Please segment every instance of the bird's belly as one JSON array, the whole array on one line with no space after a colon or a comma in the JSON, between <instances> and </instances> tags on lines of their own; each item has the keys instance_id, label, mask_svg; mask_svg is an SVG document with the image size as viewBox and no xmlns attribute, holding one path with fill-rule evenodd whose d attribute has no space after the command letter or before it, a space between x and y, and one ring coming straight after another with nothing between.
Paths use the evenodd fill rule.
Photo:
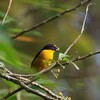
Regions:
<instances>
[{"instance_id":1,"label":"bird's belly","mask_svg":"<svg viewBox=\"0 0 100 100\"><path fill-rule=\"evenodd\" d=\"M49 67L49 64L52 62L47 60L48 59L36 59L33 66L34 66L34 68L38 71L40 71Z\"/></svg>"},{"instance_id":2,"label":"bird's belly","mask_svg":"<svg viewBox=\"0 0 100 100\"><path fill-rule=\"evenodd\" d=\"M38 71L40 71L44 69L48 68L52 61L53 57L53 55L54 51L50 50L43 50L38 57L38 59L37 57L33 64L33 67Z\"/></svg>"}]
</instances>

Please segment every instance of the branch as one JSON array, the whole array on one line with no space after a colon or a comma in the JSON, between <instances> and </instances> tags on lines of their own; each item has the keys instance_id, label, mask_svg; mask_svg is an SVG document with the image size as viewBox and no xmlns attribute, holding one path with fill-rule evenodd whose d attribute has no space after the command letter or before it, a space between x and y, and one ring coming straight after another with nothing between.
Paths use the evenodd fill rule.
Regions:
<instances>
[{"instance_id":1,"label":"branch","mask_svg":"<svg viewBox=\"0 0 100 100\"><path fill-rule=\"evenodd\" d=\"M23 87L21 87L17 89L8 93L7 95L0 99L1 100L5 100L14 94L15 94L20 91L23 90ZM0 75L0 77L1 77L1 76Z\"/></svg>"},{"instance_id":2,"label":"branch","mask_svg":"<svg viewBox=\"0 0 100 100\"><path fill-rule=\"evenodd\" d=\"M9 3L8 8L5 15L3 19L2 24L3 25L8 14L11 7L12 1L13 0L9 0Z\"/></svg>"},{"instance_id":3,"label":"branch","mask_svg":"<svg viewBox=\"0 0 100 100\"><path fill-rule=\"evenodd\" d=\"M84 56L80 57L79 56L73 60L71 61L75 62L80 60L87 59L87 58L97 54L100 54L100 50L96 50L98 51L92 52Z\"/></svg>"},{"instance_id":4,"label":"branch","mask_svg":"<svg viewBox=\"0 0 100 100\"><path fill-rule=\"evenodd\" d=\"M29 83L37 87L38 87L43 90L49 95L55 98L61 99L61 97L53 93L52 91L45 87L35 82L35 79L32 80L18 76L15 76L18 78L16 79L23 80L24 83L28 85Z\"/></svg>"},{"instance_id":5,"label":"branch","mask_svg":"<svg viewBox=\"0 0 100 100\"><path fill-rule=\"evenodd\" d=\"M38 87L47 92L47 94L53 97L59 99L57 100L61 100L61 97L53 93L52 91L45 87L35 82L32 82L32 85L34 85Z\"/></svg>"},{"instance_id":6,"label":"branch","mask_svg":"<svg viewBox=\"0 0 100 100\"><path fill-rule=\"evenodd\" d=\"M33 93L43 98L47 100L57 100L55 99L60 100L61 100L61 97L53 93L52 91L45 87L35 82L32 81L34 80L30 80L26 78L19 76L15 76L15 73L13 76L13 73L6 68L3 63L0 62L0 69L1 69L5 72L1 74L0 73L0 77L7 79L6 80L14 82L14 83L19 85L22 87L20 88L13 92L14 94L20 90L20 89L24 89L29 92L30 90L31 92L32 93ZM46 96L46 95L37 90L34 90L34 93L33 90L29 87L28 86L29 82L30 83L35 86L45 91L48 95L49 96L51 97L48 97L46 99ZM12 92L9 93L4 97L0 100L5 100L6 99L12 95ZM26 87L26 89L24 88L23 87ZM43 95L45 95L45 97L44 97ZM36 92L37 91L39 92Z\"/></svg>"},{"instance_id":7,"label":"branch","mask_svg":"<svg viewBox=\"0 0 100 100\"><path fill-rule=\"evenodd\" d=\"M82 35L83 33L86 20L88 12L89 6L95 3L91 3L87 5L85 17L83 21L81 32L81 34L74 40L75 41L71 43L73 44L69 45L69 46L65 52L64 54L67 54L68 52L72 47L79 39ZM33 75L22 75L20 76L28 77L33 76ZM86 3L87 1L88 3L88 0L80 3L82 5ZM19 74L12 74L15 76L19 76L21 75ZM39 74L44 73L44 70L38 73ZM63 12L62 13L65 13L67 10ZM76 7L80 7L78 5ZM35 76L38 76L36 75L38 74L34 75ZM71 9L69 10L68 11L72 10ZM75 7L73 8L75 9ZM63 15L61 13L60 14Z\"/></svg>"},{"instance_id":8,"label":"branch","mask_svg":"<svg viewBox=\"0 0 100 100\"><path fill-rule=\"evenodd\" d=\"M42 89L46 91L46 92L50 94L48 95L47 95L43 93L38 90L36 90L32 88L31 88L26 84L20 80L10 76L3 73L2 75L0 72L0 77L1 77L16 84L21 86L23 88L29 93L32 93L37 95L46 100L61 100L61 97L56 95L46 88L34 82L31 83L36 86L37 86ZM4 97L5 98L0 99L3 100L8 99ZM10 96L11 96L11 93L7 94ZM52 97L51 95L52 93ZM28 81L29 81L29 80L28 79ZM7 97L7 96L6 95L6 97Z\"/></svg>"},{"instance_id":9,"label":"branch","mask_svg":"<svg viewBox=\"0 0 100 100\"><path fill-rule=\"evenodd\" d=\"M79 57L81 56L79 56L72 60L72 62L74 62L86 59L94 55L99 54L100 54L100 50L96 50L98 51L92 52L84 56ZM70 64L66 62L61 65L66 65Z\"/></svg>"},{"instance_id":10,"label":"branch","mask_svg":"<svg viewBox=\"0 0 100 100\"><path fill-rule=\"evenodd\" d=\"M76 58L72 60L72 62L81 61L79 60L87 59L87 58L97 54L100 54L100 50L97 51L93 52L92 52L84 56L79 57L79 56ZM54 63L51 65L52 66L36 74L35 74L31 76L40 75L46 73L47 73L54 68L58 66L58 64L56 63ZM0 100L4 100L16 93L24 89L22 88L24 87L19 87L19 88L9 93L4 97ZM24 76L25 75L16 74L14 75L18 75L20 78L20 76ZM63 65L68 65L70 63L63 63ZM27 83L28 84L31 82ZM28 76L30 76L29 74ZM13 76L13 75L12 74L12 76ZM26 78L26 75L25 76Z\"/></svg>"},{"instance_id":11,"label":"branch","mask_svg":"<svg viewBox=\"0 0 100 100\"><path fill-rule=\"evenodd\" d=\"M92 0L85 0L81 2L79 3L81 4L79 4L74 7L70 9L67 9L60 13L59 13L56 15L45 20L44 20L38 24L37 24L34 26L28 29L22 31L16 35L11 37L11 39L14 39L26 33L38 28L44 25L44 24L48 24L47 23L52 21L58 18L59 18L65 14L71 12L75 10L83 5L84 5Z\"/></svg>"},{"instance_id":12,"label":"branch","mask_svg":"<svg viewBox=\"0 0 100 100\"><path fill-rule=\"evenodd\" d=\"M78 36L69 46L66 50L64 54L67 54L69 51L75 44L80 38L83 34L86 21L88 13L89 7L90 6L94 4L95 3L89 3L87 6L84 19L83 22L81 32L80 36L79 34Z\"/></svg>"},{"instance_id":13,"label":"branch","mask_svg":"<svg viewBox=\"0 0 100 100\"><path fill-rule=\"evenodd\" d=\"M16 80L12 78L8 77L8 78L4 76L2 77L6 79L8 80L8 79L16 84L20 85L20 86L26 90L27 92L36 94L37 95L38 95L44 99L51 100L55 100L45 95L37 90L31 89L33 88L27 87L29 86L21 82L19 82Z\"/></svg>"}]
</instances>

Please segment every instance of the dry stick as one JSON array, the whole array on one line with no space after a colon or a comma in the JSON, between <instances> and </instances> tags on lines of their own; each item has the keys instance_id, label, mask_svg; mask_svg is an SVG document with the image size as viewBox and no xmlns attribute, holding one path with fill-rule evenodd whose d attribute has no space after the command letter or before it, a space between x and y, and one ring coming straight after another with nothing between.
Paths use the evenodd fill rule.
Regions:
<instances>
[{"instance_id":1,"label":"dry stick","mask_svg":"<svg viewBox=\"0 0 100 100\"><path fill-rule=\"evenodd\" d=\"M94 52L92 52L84 56L79 57L79 56L76 58L71 61L74 62L85 59L94 55L99 54L100 54L100 50ZM17 89L16 90L9 93L4 97L1 99L0 100L4 100L11 96L19 91L23 89L23 87L21 87ZM50 67L51 68L46 69L39 74L42 74L42 72L46 73L50 71L52 68L57 67L54 65ZM70 63L63 63L63 65L68 65ZM0 76L1 76L1 75L0 74ZM4 78L4 77L3 76L3 78Z\"/></svg>"},{"instance_id":2,"label":"dry stick","mask_svg":"<svg viewBox=\"0 0 100 100\"><path fill-rule=\"evenodd\" d=\"M53 93L52 91L45 87L35 82L32 82L32 85L34 85L42 89L47 92L47 93L53 97L59 99L57 100L61 100L61 97Z\"/></svg>"},{"instance_id":3,"label":"dry stick","mask_svg":"<svg viewBox=\"0 0 100 100\"><path fill-rule=\"evenodd\" d=\"M30 93L30 92L37 95L41 97L45 100L59 100L57 99L56 99L52 97L51 97L48 95L46 95L42 93L38 90L35 90L29 87L27 87L29 86L23 83L19 86L22 86L26 91ZM61 100L61 99L60 98L60 100Z\"/></svg>"},{"instance_id":4,"label":"dry stick","mask_svg":"<svg viewBox=\"0 0 100 100\"><path fill-rule=\"evenodd\" d=\"M27 29L22 31L16 35L11 37L11 39L14 39L28 32L38 28L45 24L54 20L58 18L67 13L75 10L81 6L91 1L92 0L85 0L81 2L81 3L70 9L67 9L60 13L59 13L56 15L47 19L43 21L38 24L37 24L31 28Z\"/></svg>"},{"instance_id":5,"label":"dry stick","mask_svg":"<svg viewBox=\"0 0 100 100\"><path fill-rule=\"evenodd\" d=\"M37 73L33 74L26 75L24 74L14 74L16 73L11 74L9 73L8 75L12 76L15 77L13 76L18 77L30 77L34 78L40 76L41 74L45 74L49 72L49 70L48 71L46 70L51 68L51 67L57 65L57 63L55 62L51 64L51 66L46 69L43 70Z\"/></svg>"},{"instance_id":6,"label":"dry stick","mask_svg":"<svg viewBox=\"0 0 100 100\"><path fill-rule=\"evenodd\" d=\"M99 54L100 54L100 50L93 52L91 52L91 53L81 57L78 56L78 57L72 60L72 62L74 62L85 59L94 55ZM1 99L0 100L4 100L8 98L14 94L24 89L22 88L24 87L19 87L19 88L9 93L4 97ZM54 64L49 68L42 71L37 74L40 75L41 75L41 74L49 72L50 70L56 67L57 67L56 63ZM68 65L70 63L64 63L61 65ZM21 75L20 74L20 76L21 76ZM29 81L29 83L30 83L30 82Z\"/></svg>"},{"instance_id":7,"label":"dry stick","mask_svg":"<svg viewBox=\"0 0 100 100\"><path fill-rule=\"evenodd\" d=\"M61 97L53 93L52 91L45 87L35 82L35 80L31 80L23 77L18 76L20 77L16 76L17 79L23 81L27 86L29 83L29 82L33 85L38 87L43 90L47 93L49 93L47 94L55 98L61 99ZM7 73L7 75L8 75L8 74Z\"/></svg>"},{"instance_id":8,"label":"dry stick","mask_svg":"<svg viewBox=\"0 0 100 100\"><path fill-rule=\"evenodd\" d=\"M87 58L97 54L100 54L100 50L96 50L98 51L92 52L84 56L79 57L81 56L79 56L72 60L72 62L74 62L86 59ZM70 64L66 62L61 65L66 65Z\"/></svg>"},{"instance_id":9,"label":"dry stick","mask_svg":"<svg viewBox=\"0 0 100 100\"><path fill-rule=\"evenodd\" d=\"M90 5L94 4L95 3L91 3L87 5L85 16L83 22L82 26L81 33L72 43L73 44L70 44L68 48L66 50L64 54L67 54L69 51L75 44L80 38L83 34L86 21L87 16L88 14L88 10Z\"/></svg>"},{"instance_id":10,"label":"dry stick","mask_svg":"<svg viewBox=\"0 0 100 100\"><path fill-rule=\"evenodd\" d=\"M90 54L80 57L78 56L77 58L72 60L73 62L85 59L92 56L100 53L100 50L97 50L97 51L89 53Z\"/></svg>"},{"instance_id":11,"label":"dry stick","mask_svg":"<svg viewBox=\"0 0 100 100\"><path fill-rule=\"evenodd\" d=\"M34 85L42 89L47 93L49 94L47 95L51 95L49 96L59 99L57 100L61 100L61 97L53 93L52 91L45 87L35 82L34 83L32 79L32 81L26 78L19 76L14 77L16 76L12 77L15 79L16 78L19 82L19 80L24 82L24 84L28 85L30 82L33 86ZM2 66L3 64L1 66L2 68L2 70L6 71L6 74L11 77L13 76L13 73L8 69L4 66ZM6 99L4 98L2 98L2 100ZM10 92L9 95L11 94ZM9 73L9 74L8 75L8 73ZM35 81L35 80L34 79L34 81Z\"/></svg>"},{"instance_id":12,"label":"dry stick","mask_svg":"<svg viewBox=\"0 0 100 100\"><path fill-rule=\"evenodd\" d=\"M20 91L23 90L23 87L21 87L13 91L8 93L7 95L0 99L1 100L5 100L14 94L15 94Z\"/></svg>"},{"instance_id":13,"label":"dry stick","mask_svg":"<svg viewBox=\"0 0 100 100\"><path fill-rule=\"evenodd\" d=\"M52 91L45 87L39 84L32 80L26 78L20 77L18 77L16 78L22 81L26 84L29 84L29 82L33 85L37 87L38 87L43 90L47 93L49 93L47 94L55 98L61 99L61 97L53 93Z\"/></svg>"},{"instance_id":14,"label":"dry stick","mask_svg":"<svg viewBox=\"0 0 100 100\"><path fill-rule=\"evenodd\" d=\"M47 95L46 95L39 91L31 88L27 85L22 82L21 82L17 79L10 76L8 76L5 74L0 74L0 77L2 77L7 80L14 82L14 83L19 85L24 88L27 92L35 94L41 97L46 100L59 100L57 99L56 99ZM2 99L0 100L4 100L6 99ZM60 100L61 100L61 99L60 98Z\"/></svg>"},{"instance_id":15,"label":"dry stick","mask_svg":"<svg viewBox=\"0 0 100 100\"><path fill-rule=\"evenodd\" d=\"M7 11L3 19L2 24L3 25L8 14L11 7L12 1L13 0L10 0L9 3Z\"/></svg>"}]
</instances>

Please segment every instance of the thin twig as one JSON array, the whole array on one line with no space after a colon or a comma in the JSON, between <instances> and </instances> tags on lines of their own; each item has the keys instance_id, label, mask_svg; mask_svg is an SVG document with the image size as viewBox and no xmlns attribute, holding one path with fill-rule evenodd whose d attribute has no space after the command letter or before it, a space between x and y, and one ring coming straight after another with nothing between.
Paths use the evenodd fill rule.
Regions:
<instances>
[{"instance_id":1,"label":"thin twig","mask_svg":"<svg viewBox=\"0 0 100 100\"><path fill-rule=\"evenodd\" d=\"M82 60L87 59L87 58L97 54L100 54L100 50L96 50L98 51L92 52L84 56L79 57L81 56L79 56L72 60L72 62L74 62ZM63 65L68 65L70 63L63 63Z\"/></svg>"},{"instance_id":2,"label":"thin twig","mask_svg":"<svg viewBox=\"0 0 100 100\"><path fill-rule=\"evenodd\" d=\"M33 74L26 75L24 74L18 74L12 73L14 74L9 74L7 75L18 77L30 77L34 78L40 76L40 75L48 73L51 69L53 65L54 66L57 65L58 66L56 62L55 62L51 64L49 68L48 66L48 68L41 71L37 73Z\"/></svg>"},{"instance_id":3,"label":"thin twig","mask_svg":"<svg viewBox=\"0 0 100 100\"><path fill-rule=\"evenodd\" d=\"M16 76L16 78L22 81L26 84L28 85L30 81L31 84L36 86L48 93L48 95L49 95L56 98L61 99L61 97L59 97L59 96L55 94L47 88L35 82L35 80L31 80L27 78L22 77L18 76L20 77Z\"/></svg>"},{"instance_id":4,"label":"thin twig","mask_svg":"<svg viewBox=\"0 0 100 100\"><path fill-rule=\"evenodd\" d=\"M84 56L80 57L78 56L75 60L74 58L73 62L85 59L94 55L99 54L100 54L100 50L96 50L98 51L92 52Z\"/></svg>"},{"instance_id":5,"label":"thin twig","mask_svg":"<svg viewBox=\"0 0 100 100\"><path fill-rule=\"evenodd\" d=\"M19 81L17 83L19 83L21 81L21 82L24 82L24 84L28 85L30 82L32 85L34 85L42 89L42 90L44 90L47 94L50 95L51 97L57 98L58 100L61 100L61 97L53 93L51 90L49 90L49 89L35 82L33 82L33 80L29 80L29 79L20 76L17 76L16 77L14 76L14 77L12 77L13 76L13 73L11 73L11 75L10 75L10 73L7 72L7 73L5 73L7 77L8 80L12 77L12 80ZM6 99L7 98L12 94L12 92L8 93L6 96L2 98L2 100ZM7 68L4 67L3 70L6 70L7 69L9 71ZM16 91L14 91L14 93L21 89L17 89ZM8 75L8 76L7 75ZM10 75L10 76L9 76ZM11 76L12 75L12 76ZM35 81L35 80L34 80ZM22 89L22 88L21 88Z\"/></svg>"},{"instance_id":6,"label":"thin twig","mask_svg":"<svg viewBox=\"0 0 100 100\"><path fill-rule=\"evenodd\" d=\"M86 21L88 13L89 6L94 4L95 3L91 3L87 5L85 16L83 22L81 30L81 34L79 35L78 36L69 46L66 50L64 54L67 54L69 51L75 44L80 38L83 34Z\"/></svg>"},{"instance_id":7,"label":"thin twig","mask_svg":"<svg viewBox=\"0 0 100 100\"><path fill-rule=\"evenodd\" d=\"M21 100L21 92L18 92L16 96L17 100Z\"/></svg>"},{"instance_id":8,"label":"thin twig","mask_svg":"<svg viewBox=\"0 0 100 100\"><path fill-rule=\"evenodd\" d=\"M13 0L9 0L9 4L5 15L3 19L2 24L3 25L8 14L11 7L12 1Z\"/></svg>"},{"instance_id":9,"label":"thin twig","mask_svg":"<svg viewBox=\"0 0 100 100\"><path fill-rule=\"evenodd\" d=\"M54 98L39 91L40 90L36 90L32 88L31 88L26 84L13 77L12 77L5 74L1 74L0 72L0 77L2 77L7 80L12 81L14 83L19 85L27 91L27 92L35 94L46 100L58 100L58 98ZM4 98L0 100L5 100L5 98ZM60 98L60 100L61 100L61 99Z\"/></svg>"},{"instance_id":10,"label":"thin twig","mask_svg":"<svg viewBox=\"0 0 100 100\"><path fill-rule=\"evenodd\" d=\"M0 69L1 69L7 73L12 74L12 72L5 67L4 63L0 62Z\"/></svg>"},{"instance_id":11,"label":"thin twig","mask_svg":"<svg viewBox=\"0 0 100 100\"><path fill-rule=\"evenodd\" d=\"M32 75L33 77L37 75L40 76L40 75L48 73L48 72L54 68L59 66L59 64L57 64L56 62L54 63L48 68L37 73L36 74L26 75L25 76L25 77L28 76L28 77ZM74 62L85 59L97 54L100 54L100 50L96 50L98 51L92 52L84 56L79 57L81 56L79 56L72 60L72 62ZM67 63L63 63L62 65L65 65L70 63L65 62ZM24 75L18 74L20 76L24 76ZM15 75L17 75L16 73ZM11 76L13 76L12 74Z\"/></svg>"},{"instance_id":12,"label":"thin twig","mask_svg":"<svg viewBox=\"0 0 100 100\"><path fill-rule=\"evenodd\" d=\"M48 94L49 95L53 97L59 99L57 100L61 100L61 97L53 93L52 91L45 87L35 82L32 82L31 84L36 86L47 92Z\"/></svg>"},{"instance_id":13,"label":"thin twig","mask_svg":"<svg viewBox=\"0 0 100 100\"><path fill-rule=\"evenodd\" d=\"M56 99L47 95L46 95L38 90L35 90L29 87L27 87L29 86L23 83L21 83L20 86L22 86L26 91L30 93L30 92L37 95L41 97L45 100L59 100L57 99ZM61 99L60 98L60 100L61 100Z\"/></svg>"},{"instance_id":14,"label":"thin twig","mask_svg":"<svg viewBox=\"0 0 100 100\"><path fill-rule=\"evenodd\" d=\"M74 62L82 60L97 54L100 54L100 50L97 51L93 52L92 52L84 56L79 57L79 56L76 58L71 61ZM14 94L24 89L22 88L24 87L19 87L19 88L9 93L4 97L1 99L0 100L4 100L8 98ZM58 66L56 63L52 65L50 65L52 66L38 73L37 74L38 75L40 75L48 72L54 68ZM63 65L68 65L70 63L63 63ZM28 84L31 82L27 83ZM20 76L21 76L21 75L20 74ZM23 76L23 75L22 74L22 76ZM36 74L35 74L35 75L36 75Z\"/></svg>"},{"instance_id":15,"label":"thin twig","mask_svg":"<svg viewBox=\"0 0 100 100\"><path fill-rule=\"evenodd\" d=\"M82 34L84 31L84 29L87 17L88 13L89 7L90 6L96 3L90 3L87 5L85 17L83 21L81 32Z\"/></svg>"},{"instance_id":16,"label":"thin twig","mask_svg":"<svg viewBox=\"0 0 100 100\"><path fill-rule=\"evenodd\" d=\"M85 0L81 2L81 3L70 9L67 9L60 13L59 13L56 15L45 20L44 20L38 24L37 24L34 26L28 29L26 29L22 31L16 35L11 37L11 39L14 39L28 32L38 28L45 24L47 24L47 23L52 21L58 18L59 18L65 14L75 10L83 5L84 5L92 0Z\"/></svg>"},{"instance_id":17,"label":"thin twig","mask_svg":"<svg viewBox=\"0 0 100 100\"><path fill-rule=\"evenodd\" d=\"M10 92L5 96L0 99L1 100L5 100L14 94L15 94L20 91L23 90L23 87L20 87L15 90Z\"/></svg>"}]
</instances>

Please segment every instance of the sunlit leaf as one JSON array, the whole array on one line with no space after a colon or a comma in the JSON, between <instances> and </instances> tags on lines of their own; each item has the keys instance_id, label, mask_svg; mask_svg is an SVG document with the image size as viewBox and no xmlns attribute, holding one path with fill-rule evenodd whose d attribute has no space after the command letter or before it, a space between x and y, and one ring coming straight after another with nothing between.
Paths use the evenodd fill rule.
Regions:
<instances>
[{"instance_id":1,"label":"sunlit leaf","mask_svg":"<svg viewBox=\"0 0 100 100\"><path fill-rule=\"evenodd\" d=\"M42 35L42 33L38 31L33 31L32 34L35 34L33 35L41 37Z\"/></svg>"},{"instance_id":2,"label":"sunlit leaf","mask_svg":"<svg viewBox=\"0 0 100 100\"><path fill-rule=\"evenodd\" d=\"M18 28L11 28L8 30L14 33L17 33L22 31L22 29Z\"/></svg>"},{"instance_id":3,"label":"sunlit leaf","mask_svg":"<svg viewBox=\"0 0 100 100\"><path fill-rule=\"evenodd\" d=\"M3 30L2 32L0 28L0 60L5 61L5 62L15 66L17 66L21 64L18 59L17 54L13 47L12 48L10 40L6 37L8 36L4 35Z\"/></svg>"},{"instance_id":4,"label":"sunlit leaf","mask_svg":"<svg viewBox=\"0 0 100 100\"><path fill-rule=\"evenodd\" d=\"M69 56L65 54L61 53L59 53L59 60L66 61L70 60L69 59Z\"/></svg>"}]
</instances>

